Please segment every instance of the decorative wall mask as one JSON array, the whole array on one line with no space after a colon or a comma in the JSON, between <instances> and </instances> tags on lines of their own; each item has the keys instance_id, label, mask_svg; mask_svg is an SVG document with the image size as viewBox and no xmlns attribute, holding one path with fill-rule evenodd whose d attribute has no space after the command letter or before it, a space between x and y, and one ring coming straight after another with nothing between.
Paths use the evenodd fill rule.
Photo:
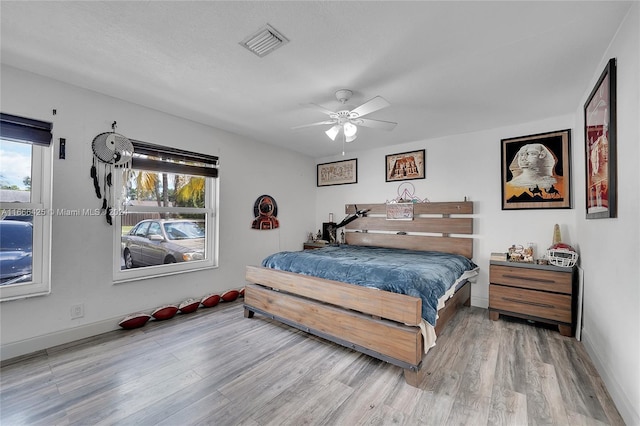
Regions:
<instances>
[{"instance_id":1,"label":"decorative wall mask","mask_svg":"<svg viewBox=\"0 0 640 426\"><path fill-rule=\"evenodd\" d=\"M278 211L276 201L270 195L262 195L255 201L253 210L255 219L253 220L251 228L261 230L269 230L279 228L279 223L277 216Z\"/></svg>"}]
</instances>

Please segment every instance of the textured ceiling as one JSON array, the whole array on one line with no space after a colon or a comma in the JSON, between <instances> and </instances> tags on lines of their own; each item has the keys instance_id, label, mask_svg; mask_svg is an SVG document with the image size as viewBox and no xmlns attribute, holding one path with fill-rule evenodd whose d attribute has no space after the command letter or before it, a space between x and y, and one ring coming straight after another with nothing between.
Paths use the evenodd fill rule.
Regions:
<instances>
[{"instance_id":1,"label":"textured ceiling","mask_svg":"<svg viewBox=\"0 0 640 426\"><path fill-rule=\"evenodd\" d=\"M392 132L361 128L358 139L347 146L348 152L538 120L574 112L599 65L602 55L633 2L561 1L540 2L336 1L230 1L106 1L53 2L1 0L1 62L275 145L283 146L318 158L341 153L342 144L328 140L324 132L330 125L291 130L295 126L323 120L326 115L301 105L313 102L335 111L340 106L333 93L342 87L355 91L349 105L356 106L379 94L392 105L367 117L399 123ZM291 41L261 59L238 43L269 22Z\"/></svg>"}]
</instances>

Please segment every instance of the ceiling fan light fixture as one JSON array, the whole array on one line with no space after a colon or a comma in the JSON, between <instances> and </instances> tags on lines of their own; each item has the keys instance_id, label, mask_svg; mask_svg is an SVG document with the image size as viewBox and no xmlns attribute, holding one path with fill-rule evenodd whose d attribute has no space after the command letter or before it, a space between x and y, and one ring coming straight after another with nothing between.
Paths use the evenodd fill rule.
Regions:
<instances>
[{"instance_id":1,"label":"ceiling fan light fixture","mask_svg":"<svg viewBox=\"0 0 640 426\"><path fill-rule=\"evenodd\" d=\"M393 129L397 123L367 118L361 118L367 115L386 107L390 106L390 103L380 96L376 96L362 104L354 109L345 103L352 97L353 93L350 89L340 89L335 92L336 99L342 104L339 110L335 112L317 104L308 104L316 109L321 111L328 116L328 120L313 123L292 128L296 129L319 125L323 125L332 124L331 128L324 132L333 142L342 132L341 140L343 147L343 155L344 155L346 143L356 140L359 126L367 127L389 131Z\"/></svg>"},{"instance_id":2,"label":"ceiling fan light fixture","mask_svg":"<svg viewBox=\"0 0 640 426\"><path fill-rule=\"evenodd\" d=\"M335 125L325 132L328 137L332 140L334 141L341 127L342 126L335 124L337 125Z\"/></svg>"},{"instance_id":3,"label":"ceiling fan light fixture","mask_svg":"<svg viewBox=\"0 0 640 426\"><path fill-rule=\"evenodd\" d=\"M343 127L345 136L350 137L352 137L356 135L358 128L353 124L349 122L346 122Z\"/></svg>"}]
</instances>

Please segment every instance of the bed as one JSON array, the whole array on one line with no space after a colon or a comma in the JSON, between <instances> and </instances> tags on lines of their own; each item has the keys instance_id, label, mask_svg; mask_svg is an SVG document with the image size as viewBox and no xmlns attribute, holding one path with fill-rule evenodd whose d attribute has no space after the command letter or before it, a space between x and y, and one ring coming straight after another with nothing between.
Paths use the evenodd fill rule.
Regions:
<instances>
[{"instance_id":1,"label":"bed","mask_svg":"<svg viewBox=\"0 0 640 426\"><path fill-rule=\"evenodd\" d=\"M251 318L257 313L403 368L406 382L417 387L422 379L424 356L444 327L462 305L470 305L471 284L468 278L477 273L477 267L450 283L451 287L439 300L436 319L430 323L424 319L423 299L417 296L386 291L371 286L351 284L337 279L330 279L260 266L247 266L244 305L245 317ZM440 202L418 203L413 205L413 220L388 220L386 204L349 204L345 206L345 214L352 215L359 211L368 210L367 217L361 217L345 226L346 244L350 246L417 251L449 253L471 259L473 251L473 202Z\"/></svg>"}]
</instances>

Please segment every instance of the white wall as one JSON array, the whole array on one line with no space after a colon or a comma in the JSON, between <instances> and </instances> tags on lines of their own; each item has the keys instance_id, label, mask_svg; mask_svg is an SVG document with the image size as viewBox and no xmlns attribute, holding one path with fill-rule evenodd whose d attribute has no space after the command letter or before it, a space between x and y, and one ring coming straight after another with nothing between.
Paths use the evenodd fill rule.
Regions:
<instances>
[{"instance_id":1,"label":"white wall","mask_svg":"<svg viewBox=\"0 0 640 426\"><path fill-rule=\"evenodd\" d=\"M347 152L344 159L358 158L358 184L352 184L317 188L317 207L316 221L318 225L327 221L329 212L333 212L336 221L340 221L345 215L344 205L348 203L378 203L397 198L401 182L385 182L385 155L421 149L426 149L426 179L405 181L415 185L415 196L422 199L427 198L431 201L462 201L465 196L474 203L474 260L480 267L480 275L476 284L472 288L472 305L488 307L488 273L490 252L505 252L513 244L524 244L533 241L540 252L552 244L553 228L556 223L560 225L564 242L577 245L574 210L566 209L540 210L518 210L502 211L501 206L501 139L575 127L574 117L570 115L521 125L410 143L382 149ZM366 138L360 138L346 147L366 149ZM339 161L343 156L322 158L319 162ZM572 140L572 147L581 146L579 141Z\"/></svg>"},{"instance_id":2,"label":"white wall","mask_svg":"<svg viewBox=\"0 0 640 426\"><path fill-rule=\"evenodd\" d=\"M49 121L54 123L53 209L79 209L99 207L89 175L92 159L91 142L96 134L110 130L113 120L118 122L117 132L138 140L220 156L220 245L219 268L116 285L112 283L112 229L102 217L53 217L51 274L52 290L51 295L0 303L2 359L8 358L117 328L117 322L127 314L139 311L150 312L154 307L245 285L244 269L247 264L257 264L267 255L278 250L299 249L309 229L313 229L315 172L313 159L292 152L258 143L196 123L9 67L2 66L1 103L3 112ZM270 231L250 230L254 201L262 194L272 195L278 204L279 229ZM84 303L84 318L70 320L70 305ZM58 138L67 138L66 160L57 159Z\"/></svg>"},{"instance_id":3,"label":"white wall","mask_svg":"<svg viewBox=\"0 0 640 426\"><path fill-rule=\"evenodd\" d=\"M617 61L617 117L618 217L614 219L585 220L585 190L579 194L576 216L576 228L580 237L582 264L585 273L584 322L584 344L597 367L627 424L640 424L640 174L638 166L640 160L640 4L635 3L594 73L590 87L586 88L576 113L582 118L584 103L609 59L615 57ZM584 188L584 149L580 149L576 158L581 166L576 183L578 188ZM584 132L581 126L577 133L579 139L584 141Z\"/></svg>"}]
</instances>

